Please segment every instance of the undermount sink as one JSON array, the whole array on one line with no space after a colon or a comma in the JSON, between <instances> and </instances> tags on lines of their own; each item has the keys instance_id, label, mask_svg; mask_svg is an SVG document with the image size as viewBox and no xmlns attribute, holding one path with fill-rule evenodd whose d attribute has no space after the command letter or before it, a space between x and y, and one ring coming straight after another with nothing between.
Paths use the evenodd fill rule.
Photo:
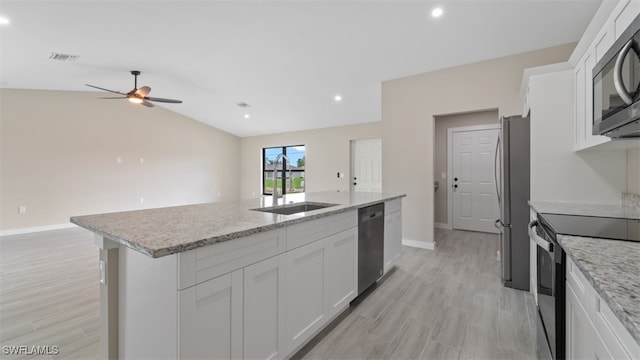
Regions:
<instances>
[{"instance_id":1,"label":"undermount sink","mask_svg":"<svg viewBox=\"0 0 640 360\"><path fill-rule=\"evenodd\" d=\"M279 206L251 209L251 210L285 215L289 215L321 209L334 206L337 206L337 204L322 203L306 202L301 203L289 204Z\"/></svg>"}]
</instances>

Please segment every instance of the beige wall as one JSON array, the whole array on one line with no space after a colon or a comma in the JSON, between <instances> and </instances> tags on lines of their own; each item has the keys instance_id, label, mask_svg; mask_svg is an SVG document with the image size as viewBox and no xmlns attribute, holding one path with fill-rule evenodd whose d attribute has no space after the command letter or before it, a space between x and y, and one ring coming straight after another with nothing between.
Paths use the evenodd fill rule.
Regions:
<instances>
[{"instance_id":1,"label":"beige wall","mask_svg":"<svg viewBox=\"0 0 640 360\"><path fill-rule=\"evenodd\" d=\"M492 110L480 111L469 113L435 116L434 145L434 181L438 181L440 185L439 189L435 192L434 219L435 223L448 224L448 181L440 176L447 173L448 139L447 130L450 128L472 126L488 124L495 124L499 122L498 110Z\"/></svg>"},{"instance_id":2,"label":"beige wall","mask_svg":"<svg viewBox=\"0 0 640 360\"><path fill-rule=\"evenodd\" d=\"M442 70L384 82L382 86L383 192L405 192L407 196L403 202L403 239L426 242L425 246L430 246L433 241L434 203L434 193L430 184L434 176L434 116L439 115L497 108L500 115L513 115L522 113L522 100L519 93L524 68L566 61L576 44L559 46L472 64ZM410 176L397 176L397 174L413 174Z\"/></svg>"},{"instance_id":3,"label":"beige wall","mask_svg":"<svg viewBox=\"0 0 640 360\"><path fill-rule=\"evenodd\" d=\"M305 145L306 157L305 186L307 192L331 190L350 191L350 140L381 137L380 122L369 123L347 126L327 128L262 136L241 138L241 198L247 198L261 195L261 166L262 148L275 146L292 145ZM346 174L344 178L337 178L338 171ZM383 141L383 154L385 145Z\"/></svg>"},{"instance_id":4,"label":"beige wall","mask_svg":"<svg viewBox=\"0 0 640 360\"><path fill-rule=\"evenodd\" d=\"M627 151L627 193L632 194L640 195L640 149L632 149Z\"/></svg>"},{"instance_id":5,"label":"beige wall","mask_svg":"<svg viewBox=\"0 0 640 360\"><path fill-rule=\"evenodd\" d=\"M100 94L92 92L13 90L2 89L0 93L1 164L0 169L0 229L5 230L68 223L69 216L76 215L235 199L239 198L239 182L240 139L236 137L160 107L152 109L133 105L125 101L96 99ZM27 206L26 214L18 214L18 206ZM119 165L116 160L119 156L123 160Z\"/></svg>"}]
</instances>

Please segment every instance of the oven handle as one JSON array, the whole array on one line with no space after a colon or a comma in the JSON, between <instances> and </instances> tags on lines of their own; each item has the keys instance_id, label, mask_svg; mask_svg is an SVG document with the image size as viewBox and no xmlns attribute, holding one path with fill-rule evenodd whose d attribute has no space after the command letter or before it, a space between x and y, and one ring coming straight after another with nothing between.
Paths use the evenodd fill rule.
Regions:
<instances>
[{"instance_id":1,"label":"oven handle","mask_svg":"<svg viewBox=\"0 0 640 360\"><path fill-rule=\"evenodd\" d=\"M531 239L533 239L537 244L540 247L546 251L551 254L553 254L553 244L549 242L537 235L535 228L535 227L539 225L537 220L532 220L529 224L528 229L528 233Z\"/></svg>"},{"instance_id":2,"label":"oven handle","mask_svg":"<svg viewBox=\"0 0 640 360\"><path fill-rule=\"evenodd\" d=\"M625 87L622 77L622 69L625 57L626 57L630 49L633 49L637 53L638 51L634 45L634 39L631 39L624 45L619 54L616 60L614 68L614 84L616 91L620 97L626 105L631 105L633 102L633 98L632 96Z\"/></svg>"}]
</instances>

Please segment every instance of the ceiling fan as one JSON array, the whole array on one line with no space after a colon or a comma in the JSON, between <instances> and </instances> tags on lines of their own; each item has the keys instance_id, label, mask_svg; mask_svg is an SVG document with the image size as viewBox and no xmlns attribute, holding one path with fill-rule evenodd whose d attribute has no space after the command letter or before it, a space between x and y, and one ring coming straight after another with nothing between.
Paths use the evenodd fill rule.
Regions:
<instances>
[{"instance_id":1,"label":"ceiling fan","mask_svg":"<svg viewBox=\"0 0 640 360\"><path fill-rule=\"evenodd\" d=\"M151 92L151 88L147 86L144 86L138 89L137 86L137 77L142 73L137 70L132 70L131 73L134 77L134 89L125 94L121 92L107 89L88 84L84 85L101 90L123 95L118 97L103 97L100 99L127 99L131 102L137 104L141 104L148 107L154 107L151 101L155 102L174 103L182 103L182 101L180 100L152 97L146 96Z\"/></svg>"}]
</instances>

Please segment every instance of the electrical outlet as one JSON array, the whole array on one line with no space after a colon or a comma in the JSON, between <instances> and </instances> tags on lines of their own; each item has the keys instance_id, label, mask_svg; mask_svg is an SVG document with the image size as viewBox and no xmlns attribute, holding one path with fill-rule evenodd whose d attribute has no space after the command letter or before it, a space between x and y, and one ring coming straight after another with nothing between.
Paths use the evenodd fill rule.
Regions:
<instances>
[{"instance_id":1,"label":"electrical outlet","mask_svg":"<svg viewBox=\"0 0 640 360\"><path fill-rule=\"evenodd\" d=\"M145 198L141 197L140 196L139 201L141 204L144 203L144 199Z\"/></svg>"},{"instance_id":2,"label":"electrical outlet","mask_svg":"<svg viewBox=\"0 0 640 360\"><path fill-rule=\"evenodd\" d=\"M144 158L141 157L139 160L140 164L144 164Z\"/></svg>"},{"instance_id":3,"label":"electrical outlet","mask_svg":"<svg viewBox=\"0 0 640 360\"><path fill-rule=\"evenodd\" d=\"M219 191L217 194L218 199L219 198L221 197L221 193Z\"/></svg>"},{"instance_id":4,"label":"electrical outlet","mask_svg":"<svg viewBox=\"0 0 640 360\"><path fill-rule=\"evenodd\" d=\"M18 213L21 214L25 214L27 210L26 207L27 206L19 206Z\"/></svg>"},{"instance_id":5,"label":"electrical outlet","mask_svg":"<svg viewBox=\"0 0 640 360\"><path fill-rule=\"evenodd\" d=\"M116 163L119 164L123 163L122 162L122 158L121 157L117 157L116 159Z\"/></svg>"}]
</instances>

